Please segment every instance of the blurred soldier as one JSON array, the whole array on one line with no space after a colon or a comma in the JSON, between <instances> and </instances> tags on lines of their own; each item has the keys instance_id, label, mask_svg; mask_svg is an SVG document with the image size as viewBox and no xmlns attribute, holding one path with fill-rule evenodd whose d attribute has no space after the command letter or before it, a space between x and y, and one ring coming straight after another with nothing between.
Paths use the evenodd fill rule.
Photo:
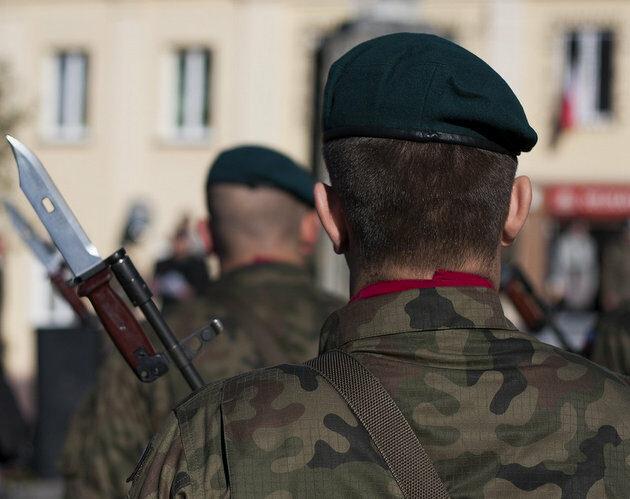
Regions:
<instances>
[{"instance_id":1,"label":"blurred soldier","mask_svg":"<svg viewBox=\"0 0 630 499\"><path fill-rule=\"evenodd\" d=\"M630 375L630 222L627 222L619 238L605 248L602 266L602 303L604 310L596 327L595 339L592 348L591 359L601 365L625 375Z\"/></svg>"},{"instance_id":2,"label":"blurred soldier","mask_svg":"<svg viewBox=\"0 0 630 499\"><path fill-rule=\"evenodd\" d=\"M28 439L28 428L26 423L4 371L4 345L0 333L0 486L2 482L2 467L20 458L24 458L29 444ZM0 306L3 302L4 288L4 259L5 251L4 238L0 235Z\"/></svg>"},{"instance_id":3,"label":"blurred soldier","mask_svg":"<svg viewBox=\"0 0 630 499\"><path fill-rule=\"evenodd\" d=\"M609 311L603 312L599 319L595 328L595 336L589 357L593 361L612 370L630 377L630 303L625 303L615 309Z\"/></svg>"},{"instance_id":4,"label":"blurred soldier","mask_svg":"<svg viewBox=\"0 0 630 499\"><path fill-rule=\"evenodd\" d=\"M3 466L25 456L28 444L28 430L26 422L19 408L11 388L5 377L3 367L1 354L2 350L0 347L0 460L0 485L2 481L2 476L1 471Z\"/></svg>"},{"instance_id":5,"label":"blurred soldier","mask_svg":"<svg viewBox=\"0 0 630 499\"><path fill-rule=\"evenodd\" d=\"M327 320L322 334L329 332L320 357L304 365L286 365L257 371L207 386L176 408L158 439L153 441L134 479L131 497L401 497L406 477L418 485L432 468L404 458L419 439L451 497L516 497L532 492L540 497L626 496L630 486L630 434L627 427L630 389L614 375L581 358L545 344L515 329L504 317L497 294L500 247L511 244L524 223L531 199L531 184L525 176L514 179L517 153L530 150L538 139L511 89L488 65L459 46L435 36L397 33L360 44L337 61L329 72L323 103L324 154L332 186L316 185L316 209L336 251L345 255L350 269L352 300ZM400 437L410 444L392 449L387 442ZM390 414L405 435L387 424Z\"/></svg>"},{"instance_id":6,"label":"blurred soldier","mask_svg":"<svg viewBox=\"0 0 630 499\"><path fill-rule=\"evenodd\" d=\"M617 239L605 247L602 262L602 280L601 284L602 302L604 310L614 310L624 303L630 307L630 220L624 226L621 233Z\"/></svg>"},{"instance_id":7,"label":"blurred soldier","mask_svg":"<svg viewBox=\"0 0 630 499\"><path fill-rule=\"evenodd\" d=\"M592 308L599 284L599 272L596 241L590 235L588 225L582 221L575 221L561 234L555 245L549 282L550 293L556 301L561 301L564 306L571 310L584 310Z\"/></svg>"},{"instance_id":8,"label":"blurred soldier","mask_svg":"<svg viewBox=\"0 0 630 499\"><path fill-rule=\"evenodd\" d=\"M175 310L180 303L204 295L208 288L210 280L206 263L201 253L193 250L189 226L190 222L188 217L183 217L176 230L171 242L171 251L169 256L157 261L154 271L153 285L154 291L162 300L162 313L168 314Z\"/></svg>"},{"instance_id":9,"label":"blurred soldier","mask_svg":"<svg viewBox=\"0 0 630 499\"><path fill-rule=\"evenodd\" d=\"M320 225L313 208L313 178L285 155L263 147L238 147L222 153L213 164L207 180L207 196L212 243L221 265L221 278L211 284L204 299L184 304L167 320L174 331L183 336L207 324L211 318L221 318L226 330L201 352L195 364L206 382L285 361L301 362L317 354L320 325L328 315L343 304L341 300L315 288L306 267L307 259L313 251ZM67 481L66 496L71 497L112 497L125 495L127 487L125 480L137 461L148 438L160 429L175 404L191 392L179 373L174 372L152 384L139 384L118 355L113 355L105 363L96 388L87 399L75 419L66 444L62 468Z\"/></svg>"}]
</instances>

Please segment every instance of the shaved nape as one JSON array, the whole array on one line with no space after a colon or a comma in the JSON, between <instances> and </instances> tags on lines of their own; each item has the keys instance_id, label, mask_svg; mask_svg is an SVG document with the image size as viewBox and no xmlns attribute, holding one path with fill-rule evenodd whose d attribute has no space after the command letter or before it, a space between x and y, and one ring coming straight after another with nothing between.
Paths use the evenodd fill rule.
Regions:
<instances>
[{"instance_id":1,"label":"shaved nape","mask_svg":"<svg viewBox=\"0 0 630 499\"><path fill-rule=\"evenodd\" d=\"M208 209L215 250L220 258L238 258L244 255L255 253L266 254L274 254L278 252L299 252L300 244L300 223L308 208L305 204L286 192L267 186L249 187L244 184L212 184L208 190Z\"/></svg>"}]
</instances>

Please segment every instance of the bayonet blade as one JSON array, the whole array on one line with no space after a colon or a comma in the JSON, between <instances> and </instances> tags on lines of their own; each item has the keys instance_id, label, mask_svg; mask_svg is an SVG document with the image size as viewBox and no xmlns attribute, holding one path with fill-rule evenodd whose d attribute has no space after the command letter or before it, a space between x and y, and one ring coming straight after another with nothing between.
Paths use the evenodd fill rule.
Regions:
<instances>
[{"instance_id":1,"label":"bayonet blade","mask_svg":"<svg viewBox=\"0 0 630 499\"><path fill-rule=\"evenodd\" d=\"M62 258L58 251L54 250L48 245L36 234L31 226L22 216L15 206L5 200L4 205L10 216L12 223L22 239L30 248L38 259L44 266L49 274L54 274L59 268L61 264Z\"/></svg>"},{"instance_id":2,"label":"bayonet blade","mask_svg":"<svg viewBox=\"0 0 630 499\"><path fill-rule=\"evenodd\" d=\"M76 278L101 263L101 259L96 248L89 239L41 163L35 155L26 146L16 139L8 135L6 137L13 151L18 167L20 186Z\"/></svg>"}]
</instances>

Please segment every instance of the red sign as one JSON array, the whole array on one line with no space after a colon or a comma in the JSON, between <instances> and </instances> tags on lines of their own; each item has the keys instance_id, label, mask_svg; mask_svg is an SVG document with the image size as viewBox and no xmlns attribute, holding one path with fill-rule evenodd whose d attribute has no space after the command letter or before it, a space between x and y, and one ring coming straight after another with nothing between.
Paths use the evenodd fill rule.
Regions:
<instances>
[{"instance_id":1,"label":"red sign","mask_svg":"<svg viewBox=\"0 0 630 499\"><path fill-rule=\"evenodd\" d=\"M544 197L545 210L549 215L559 218L605 219L609 220L630 218L630 185L614 185L553 185L545 188Z\"/></svg>"}]
</instances>

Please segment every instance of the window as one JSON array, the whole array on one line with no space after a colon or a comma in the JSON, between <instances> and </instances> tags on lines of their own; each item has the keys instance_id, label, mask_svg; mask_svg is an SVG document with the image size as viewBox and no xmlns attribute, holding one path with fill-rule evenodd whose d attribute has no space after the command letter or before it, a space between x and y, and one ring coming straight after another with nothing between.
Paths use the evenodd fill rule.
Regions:
<instances>
[{"instance_id":1,"label":"window","mask_svg":"<svg viewBox=\"0 0 630 499\"><path fill-rule=\"evenodd\" d=\"M74 141L83 139L87 131L87 92L88 70L88 56L84 51L60 51L52 58L47 77L49 81L47 93L44 104L47 109L44 126L47 138L54 140Z\"/></svg>"},{"instance_id":2,"label":"window","mask_svg":"<svg viewBox=\"0 0 630 499\"><path fill-rule=\"evenodd\" d=\"M583 28L570 31L565 36L563 41L564 63L561 114L561 128L568 128L575 126L591 125L611 119L613 110L612 86L613 68L614 34L609 30L593 28Z\"/></svg>"},{"instance_id":3,"label":"window","mask_svg":"<svg viewBox=\"0 0 630 499\"><path fill-rule=\"evenodd\" d=\"M175 58L176 71L175 100L174 112L172 118L173 128L173 138L188 141L196 141L205 139L208 133L210 113L209 92L211 64L211 55L209 50L200 48L187 48L176 51Z\"/></svg>"}]
</instances>

